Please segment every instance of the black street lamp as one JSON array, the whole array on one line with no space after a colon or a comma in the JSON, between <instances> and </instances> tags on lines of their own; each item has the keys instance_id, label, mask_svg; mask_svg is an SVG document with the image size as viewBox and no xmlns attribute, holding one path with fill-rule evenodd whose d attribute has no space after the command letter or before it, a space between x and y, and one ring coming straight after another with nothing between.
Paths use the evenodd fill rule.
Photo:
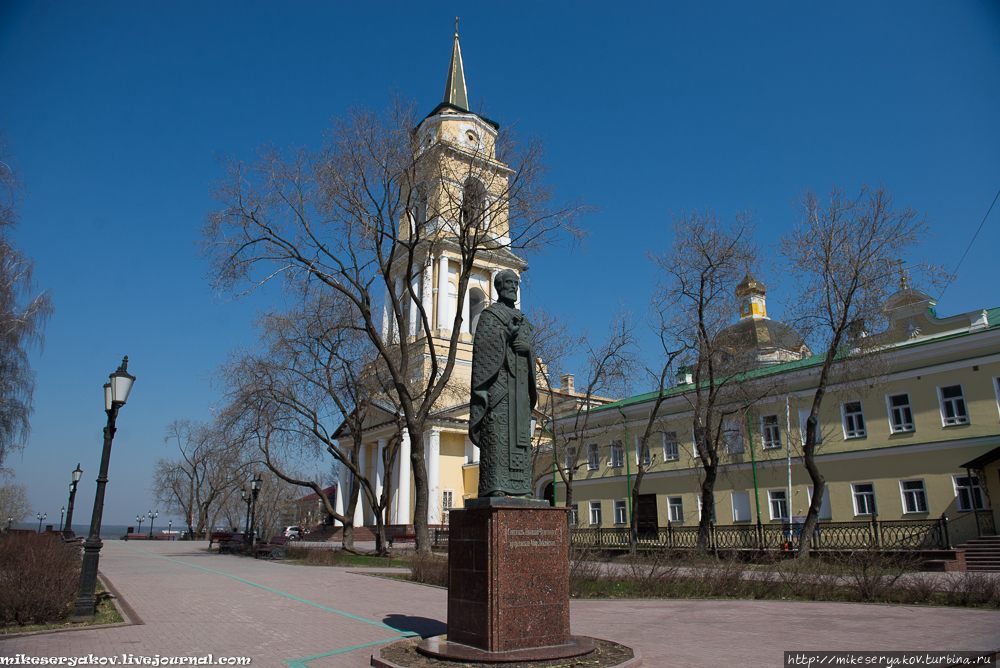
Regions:
<instances>
[{"instance_id":1,"label":"black street lamp","mask_svg":"<svg viewBox=\"0 0 1000 668\"><path fill-rule=\"evenodd\" d=\"M69 486L69 493L68 510L65 525L64 532L67 531L72 535L72 522L76 489L77 491L77 485L82 475L82 470L79 463L77 467L72 473L72 481Z\"/></svg>"},{"instance_id":2,"label":"black street lamp","mask_svg":"<svg viewBox=\"0 0 1000 668\"><path fill-rule=\"evenodd\" d=\"M41 533L41 525L43 520L47 519L47 512L46 514L36 513L36 516L39 521L39 524L37 533Z\"/></svg>"},{"instance_id":3,"label":"black street lamp","mask_svg":"<svg viewBox=\"0 0 1000 668\"><path fill-rule=\"evenodd\" d=\"M172 541L173 538L172 531L172 520L168 520L168 535Z\"/></svg>"},{"instance_id":4,"label":"black street lamp","mask_svg":"<svg viewBox=\"0 0 1000 668\"><path fill-rule=\"evenodd\" d=\"M66 509L64 505L61 509L60 528L60 532L64 531L63 530L63 522L65 514Z\"/></svg>"},{"instance_id":5,"label":"black street lamp","mask_svg":"<svg viewBox=\"0 0 1000 668\"><path fill-rule=\"evenodd\" d=\"M141 523L146 519L142 515L138 514L137 513L136 520L138 524L138 528L136 532L137 534L141 533Z\"/></svg>"},{"instance_id":6,"label":"black street lamp","mask_svg":"<svg viewBox=\"0 0 1000 668\"><path fill-rule=\"evenodd\" d=\"M104 384L106 413L108 420L104 432L104 440L101 463L89 536L84 543L84 555L81 570L80 586L75 606L73 619L77 621L93 619L95 610L95 590L100 551L103 544L100 537L105 491L113 439L116 431L115 423L119 410L126 402L136 377L127 373L128 356L125 356L121 366L109 376L111 382Z\"/></svg>"},{"instance_id":7,"label":"black street lamp","mask_svg":"<svg viewBox=\"0 0 1000 668\"><path fill-rule=\"evenodd\" d=\"M7 534L11 531L14 518L12 517L8 517L7 520Z\"/></svg>"},{"instance_id":8,"label":"black street lamp","mask_svg":"<svg viewBox=\"0 0 1000 668\"><path fill-rule=\"evenodd\" d=\"M251 492L253 504L252 505L253 508L251 517L250 534L250 546L252 547L255 541L256 529L256 502L263 482L259 475L251 481Z\"/></svg>"},{"instance_id":9,"label":"black street lamp","mask_svg":"<svg viewBox=\"0 0 1000 668\"><path fill-rule=\"evenodd\" d=\"M156 511L149 511L150 524L149 533L149 539L153 539L153 526L154 520L158 515L158 510Z\"/></svg>"}]
</instances>

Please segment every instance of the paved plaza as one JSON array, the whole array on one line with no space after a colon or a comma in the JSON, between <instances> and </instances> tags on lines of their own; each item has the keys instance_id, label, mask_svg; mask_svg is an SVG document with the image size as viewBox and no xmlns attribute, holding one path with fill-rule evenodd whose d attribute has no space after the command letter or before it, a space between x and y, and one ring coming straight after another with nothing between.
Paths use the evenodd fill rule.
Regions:
<instances>
[{"instance_id":1,"label":"paved plaza","mask_svg":"<svg viewBox=\"0 0 1000 668\"><path fill-rule=\"evenodd\" d=\"M379 644L415 634L434 635L445 632L446 592L441 589L358 574L356 568L306 567L208 552L206 542L107 542L101 554L101 571L139 619L134 625L29 635L0 641L0 656L115 656L177 656L249 656L253 666L303 668L360 667L369 665L369 657ZM614 640L640 649L647 667L781 666L783 651L876 650L993 650L1000 647L1000 611L889 605L762 601L692 600L589 600L571 602L572 633Z\"/></svg>"}]
</instances>

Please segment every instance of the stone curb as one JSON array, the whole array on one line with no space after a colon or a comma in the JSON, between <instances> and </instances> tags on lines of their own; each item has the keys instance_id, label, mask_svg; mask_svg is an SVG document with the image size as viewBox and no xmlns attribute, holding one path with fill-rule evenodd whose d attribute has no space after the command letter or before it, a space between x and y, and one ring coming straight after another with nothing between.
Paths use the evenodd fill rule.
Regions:
<instances>
[{"instance_id":1,"label":"stone curb","mask_svg":"<svg viewBox=\"0 0 1000 668\"><path fill-rule=\"evenodd\" d=\"M631 647L634 657L614 666L610 666L607 668L640 668L643 664L643 660L641 652L638 648ZM408 668L395 663L386 659L382 659L378 654L371 654L370 665L374 668ZM388 643L378 648L379 654L382 649L392 643ZM461 662L455 662L456 666L463 665ZM397 643L402 641L393 641Z\"/></svg>"}]
</instances>

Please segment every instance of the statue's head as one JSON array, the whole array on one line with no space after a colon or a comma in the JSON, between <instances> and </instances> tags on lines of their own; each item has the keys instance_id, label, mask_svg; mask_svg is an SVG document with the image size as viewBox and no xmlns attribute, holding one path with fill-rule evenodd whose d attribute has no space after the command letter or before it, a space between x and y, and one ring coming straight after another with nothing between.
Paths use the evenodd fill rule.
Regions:
<instances>
[{"instance_id":1,"label":"statue's head","mask_svg":"<svg viewBox=\"0 0 1000 668\"><path fill-rule=\"evenodd\" d=\"M517 299L519 284L519 275L509 268L498 273L494 279L494 285L501 301L512 307Z\"/></svg>"}]
</instances>

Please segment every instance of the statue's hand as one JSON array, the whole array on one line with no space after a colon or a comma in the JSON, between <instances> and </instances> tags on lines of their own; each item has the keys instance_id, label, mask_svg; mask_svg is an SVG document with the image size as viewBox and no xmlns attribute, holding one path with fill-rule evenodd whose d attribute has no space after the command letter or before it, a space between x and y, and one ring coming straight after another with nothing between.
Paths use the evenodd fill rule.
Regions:
<instances>
[{"instance_id":1,"label":"statue's hand","mask_svg":"<svg viewBox=\"0 0 1000 668\"><path fill-rule=\"evenodd\" d=\"M530 352L531 348L530 344L524 341L517 337L512 343L512 347L515 352L521 354L526 354Z\"/></svg>"}]
</instances>

